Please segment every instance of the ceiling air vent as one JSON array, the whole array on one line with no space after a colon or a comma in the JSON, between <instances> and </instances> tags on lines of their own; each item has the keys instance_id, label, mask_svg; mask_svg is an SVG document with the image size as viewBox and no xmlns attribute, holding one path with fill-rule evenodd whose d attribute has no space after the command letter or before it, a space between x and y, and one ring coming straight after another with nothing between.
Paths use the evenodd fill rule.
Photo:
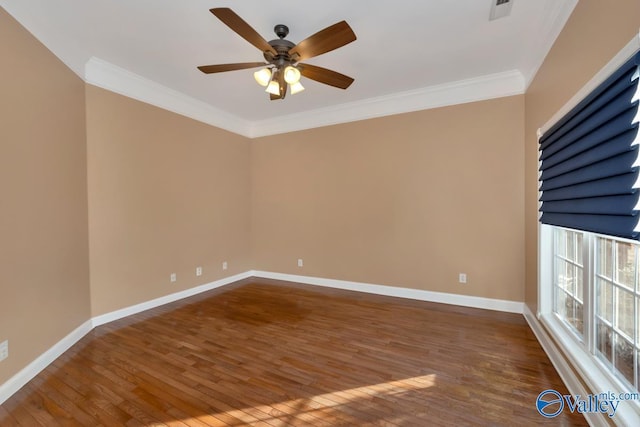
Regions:
<instances>
[{"instance_id":1,"label":"ceiling air vent","mask_svg":"<svg viewBox=\"0 0 640 427\"><path fill-rule=\"evenodd\" d=\"M493 20L505 17L510 15L511 10L514 0L492 0L490 15L489 19Z\"/></svg>"}]
</instances>

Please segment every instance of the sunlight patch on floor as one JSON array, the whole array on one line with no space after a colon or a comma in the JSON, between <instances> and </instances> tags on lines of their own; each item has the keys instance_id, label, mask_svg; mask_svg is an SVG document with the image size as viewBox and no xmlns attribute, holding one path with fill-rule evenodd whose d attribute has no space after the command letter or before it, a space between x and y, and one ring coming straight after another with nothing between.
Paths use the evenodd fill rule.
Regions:
<instances>
[{"instance_id":1,"label":"sunlight patch on floor","mask_svg":"<svg viewBox=\"0 0 640 427\"><path fill-rule=\"evenodd\" d=\"M386 382L321 394L313 396L266 404L262 404L221 412L181 420L187 424L200 421L210 424L212 417L220 421L220 425L257 425L272 426L289 425L295 421L305 423L331 422L332 420L340 422L348 422L350 418L349 412L353 411L362 412L368 412L374 398L385 399L392 407L395 401L394 396L425 389L435 386L436 382L436 375L432 374L399 380ZM389 417L393 417L393 413L389 413Z\"/></svg>"}]
</instances>

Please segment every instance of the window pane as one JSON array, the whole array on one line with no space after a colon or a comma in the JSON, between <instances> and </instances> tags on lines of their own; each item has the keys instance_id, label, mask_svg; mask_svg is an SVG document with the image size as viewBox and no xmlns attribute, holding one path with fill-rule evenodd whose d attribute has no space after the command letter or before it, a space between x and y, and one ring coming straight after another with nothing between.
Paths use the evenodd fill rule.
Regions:
<instances>
[{"instance_id":1,"label":"window pane","mask_svg":"<svg viewBox=\"0 0 640 427\"><path fill-rule=\"evenodd\" d=\"M571 260L575 260L576 258L575 251L576 253L575 246L575 233L573 232L567 231L566 238L566 246L567 248L566 253L566 257Z\"/></svg>"},{"instance_id":2,"label":"window pane","mask_svg":"<svg viewBox=\"0 0 640 427\"><path fill-rule=\"evenodd\" d=\"M573 310L573 316L567 319L569 322L579 333L581 336L583 333L583 305L579 302L577 300L571 299L573 307L572 312Z\"/></svg>"},{"instance_id":3,"label":"window pane","mask_svg":"<svg viewBox=\"0 0 640 427\"><path fill-rule=\"evenodd\" d=\"M634 380L634 374L633 345L621 336L619 334L615 334L615 367L626 380L633 384Z\"/></svg>"},{"instance_id":4,"label":"window pane","mask_svg":"<svg viewBox=\"0 0 640 427\"><path fill-rule=\"evenodd\" d=\"M635 273L636 259L634 246L628 243L616 242L616 263L617 281L621 284L630 289L635 289Z\"/></svg>"},{"instance_id":5,"label":"window pane","mask_svg":"<svg viewBox=\"0 0 640 427\"><path fill-rule=\"evenodd\" d=\"M612 241L608 239L603 238L599 237L597 243L597 264L597 273L603 276L608 278L612 278L612 264L611 260L612 252Z\"/></svg>"},{"instance_id":6,"label":"window pane","mask_svg":"<svg viewBox=\"0 0 640 427\"><path fill-rule=\"evenodd\" d=\"M584 301L583 290L583 272L581 268L577 268L576 271L577 273L575 279L576 287L575 291L575 295L576 299L582 303Z\"/></svg>"},{"instance_id":7,"label":"window pane","mask_svg":"<svg viewBox=\"0 0 640 427\"><path fill-rule=\"evenodd\" d=\"M634 336L634 297L632 293L628 292L621 288L617 288L617 297L615 310L616 314L616 326L632 340Z\"/></svg>"},{"instance_id":8,"label":"window pane","mask_svg":"<svg viewBox=\"0 0 640 427\"><path fill-rule=\"evenodd\" d=\"M568 263L566 261L558 259L556 262L556 282L557 286L563 289L567 290L569 287L569 278L567 274Z\"/></svg>"},{"instance_id":9,"label":"window pane","mask_svg":"<svg viewBox=\"0 0 640 427\"><path fill-rule=\"evenodd\" d=\"M566 231L561 229L556 228L554 229L555 243L555 251L557 255L562 257L566 256Z\"/></svg>"},{"instance_id":10,"label":"window pane","mask_svg":"<svg viewBox=\"0 0 640 427\"><path fill-rule=\"evenodd\" d=\"M600 320L596 318L596 346L597 350L601 353L601 355L606 361L611 362L612 352L612 345L613 329Z\"/></svg>"},{"instance_id":11,"label":"window pane","mask_svg":"<svg viewBox=\"0 0 640 427\"><path fill-rule=\"evenodd\" d=\"M573 295L575 291L574 290L574 282L575 270L573 266L567 262L565 262L565 276L566 284L565 282L566 287L565 288L569 294Z\"/></svg>"},{"instance_id":12,"label":"window pane","mask_svg":"<svg viewBox=\"0 0 640 427\"><path fill-rule=\"evenodd\" d=\"M576 239L577 243L576 248L576 257L575 259L577 263L581 266L583 266L583 253L582 249L583 243L583 234L581 233L576 233Z\"/></svg>"},{"instance_id":13,"label":"window pane","mask_svg":"<svg viewBox=\"0 0 640 427\"><path fill-rule=\"evenodd\" d=\"M609 322L613 322L612 315L613 287L611 283L605 280L598 278L596 281L596 314Z\"/></svg>"},{"instance_id":14,"label":"window pane","mask_svg":"<svg viewBox=\"0 0 640 427\"><path fill-rule=\"evenodd\" d=\"M556 288L556 294L555 309L554 311L558 314L560 318L565 319L566 319L566 294L562 289L558 288Z\"/></svg>"}]
</instances>

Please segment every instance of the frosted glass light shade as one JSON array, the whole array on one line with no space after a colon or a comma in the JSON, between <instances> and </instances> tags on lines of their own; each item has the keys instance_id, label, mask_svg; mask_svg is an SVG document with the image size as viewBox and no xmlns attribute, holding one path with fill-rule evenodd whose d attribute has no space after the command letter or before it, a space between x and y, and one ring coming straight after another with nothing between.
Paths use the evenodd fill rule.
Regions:
<instances>
[{"instance_id":1,"label":"frosted glass light shade","mask_svg":"<svg viewBox=\"0 0 640 427\"><path fill-rule=\"evenodd\" d=\"M264 68L254 73L254 77L257 83L261 85L266 87L269 83L271 79L271 74L272 76L271 70L268 68Z\"/></svg>"},{"instance_id":2,"label":"frosted glass light shade","mask_svg":"<svg viewBox=\"0 0 640 427\"><path fill-rule=\"evenodd\" d=\"M298 83L300 79L301 74L299 70L296 68L292 66L287 66L284 71L284 79L288 84L292 85Z\"/></svg>"},{"instance_id":3,"label":"frosted glass light shade","mask_svg":"<svg viewBox=\"0 0 640 427\"><path fill-rule=\"evenodd\" d=\"M302 84L299 81L291 85L290 86L291 94L294 95L304 90L305 89Z\"/></svg>"},{"instance_id":4,"label":"frosted glass light shade","mask_svg":"<svg viewBox=\"0 0 640 427\"><path fill-rule=\"evenodd\" d=\"M279 85L277 81L271 81L268 85L265 91L273 95L280 95L280 90Z\"/></svg>"}]
</instances>

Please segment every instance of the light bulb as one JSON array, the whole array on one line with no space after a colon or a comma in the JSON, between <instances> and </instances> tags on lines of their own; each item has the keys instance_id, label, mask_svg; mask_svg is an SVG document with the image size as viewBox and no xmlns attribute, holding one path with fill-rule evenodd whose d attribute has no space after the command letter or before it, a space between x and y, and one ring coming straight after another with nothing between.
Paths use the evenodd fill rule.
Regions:
<instances>
[{"instance_id":1,"label":"light bulb","mask_svg":"<svg viewBox=\"0 0 640 427\"><path fill-rule=\"evenodd\" d=\"M290 86L291 94L293 95L298 93L304 90L305 89L302 84L299 81L291 85Z\"/></svg>"},{"instance_id":2,"label":"light bulb","mask_svg":"<svg viewBox=\"0 0 640 427\"><path fill-rule=\"evenodd\" d=\"M257 83L261 85L266 87L269 83L272 74L270 69L268 68L264 68L254 73L254 77Z\"/></svg>"},{"instance_id":3,"label":"light bulb","mask_svg":"<svg viewBox=\"0 0 640 427\"><path fill-rule=\"evenodd\" d=\"M265 91L273 95L278 96L280 95L280 89L278 81L272 80L268 85Z\"/></svg>"},{"instance_id":4,"label":"light bulb","mask_svg":"<svg viewBox=\"0 0 640 427\"><path fill-rule=\"evenodd\" d=\"M287 66L284 71L284 80L288 83L292 85L297 83L299 82L301 73L298 69L292 66Z\"/></svg>"}]
</instances>

